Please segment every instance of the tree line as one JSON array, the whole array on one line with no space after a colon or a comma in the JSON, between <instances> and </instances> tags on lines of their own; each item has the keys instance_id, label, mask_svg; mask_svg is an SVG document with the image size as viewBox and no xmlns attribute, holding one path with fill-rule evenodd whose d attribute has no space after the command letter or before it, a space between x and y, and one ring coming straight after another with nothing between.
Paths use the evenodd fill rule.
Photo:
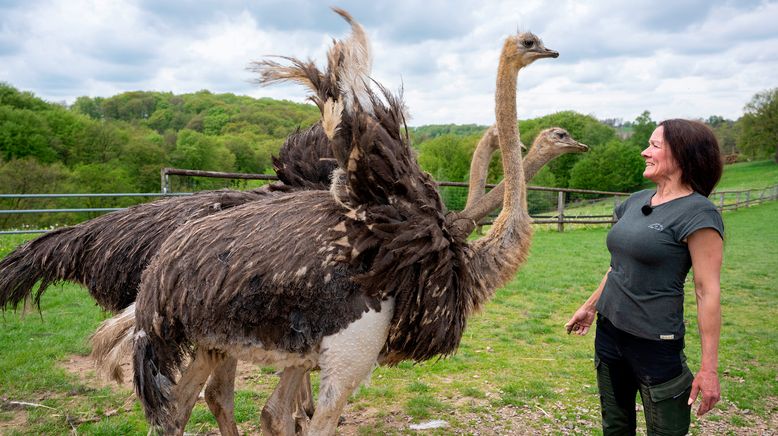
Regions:
<instances>
[{"instance_id":1,"label":"tree line","mask_svg":"<svg viewBox=\"0 0 778 436\"><path fill-rule=\"evenodd\" d=\"M110 97L80 97L70 106L47 102L28 92L0 82L0 191L6 193L159 192L159 169L168 166L192 169L272 174L271 156L277 153L285 138L296 129L308 127L320 117L313 105L228 94L214 94L206 90L188 94L136 91L123 93ZM542 129L553 126L564 127L574 138L592 147L588 154L563 156L545 167L531 183L538 185L616 191L631 191L641 186L643 162L639 154L656 125L647 110L633 121L602 120L570 110L519 122L523 142L529 146ZM724 153L751 159L761 159L775 154L778 133L778 88L756 94L739 120L730 120L711 115L706 121L716 132ZM472 125L424 125L409 129L421 166L437 180L467 181L470 157L486 126ZM229 186L242 187L245 183L205 179L175 178L174 189L189 191ZM124 206L136 200L90 199L89 206ZM496 182L503 176L497 155L490 165L489 182ZM37 219L43 225L62 222L56 215ZM19 201L4 200L1 208L19 207ZM31 220L5 217L0 225ZM46 201L40 200L36 207L45 207Z\"/></svg>"}]
</instances>

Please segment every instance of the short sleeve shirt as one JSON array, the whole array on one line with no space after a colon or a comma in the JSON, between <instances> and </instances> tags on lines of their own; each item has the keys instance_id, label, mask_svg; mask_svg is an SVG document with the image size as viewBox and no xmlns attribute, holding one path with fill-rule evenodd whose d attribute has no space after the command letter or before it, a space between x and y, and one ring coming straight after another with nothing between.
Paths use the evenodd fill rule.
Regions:
<instances>
[{"instance_id":1,"label":"short sleeve shirt","mask_svg":"<svg viewBox=\"0 0 778 436\"><path fill-rule=\"evenodd\" d=\"M617 223L613 226L607 237L607 246L611 254L611 270L608 275L604 289L596 307L598 312L610 320L617 328L640 337L657 340L669 340L682 338L685 332L683 316L684 283L691 266L691 258L685 239L695 231L704 228L714 228L723 238L724 228L720 214L709 200L696 192L653 207L648 215L643 213L642 208L649 204L655 190L644 190L634 194L616 208Z\"/></svg>"}]
</instances>

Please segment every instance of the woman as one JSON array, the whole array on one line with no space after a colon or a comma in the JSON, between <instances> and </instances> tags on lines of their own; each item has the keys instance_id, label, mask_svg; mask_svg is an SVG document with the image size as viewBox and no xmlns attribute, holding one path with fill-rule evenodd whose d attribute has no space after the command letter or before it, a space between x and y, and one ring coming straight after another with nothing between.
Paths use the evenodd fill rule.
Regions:
<instances>
[{"instance_id":1,"label":"woman","mask_svg":"<svg viewBox=\"0 0 778 436\"><path fill-rule=\"evenodd\" d=\"M720 398L720 388L717 374L720 327L720 274L723 246L723 222L715 207L707 198L720 178L722 167L718 144L711 130L701 122L674 119L661 122L650 137L648 146L641 154L647 164L643 176L656 183L656 189L637 192L616 208L617 221L606 238L611 257L610 268L594 293L576 312L565 327L569 333L585 335L596 318L595 356L604 434L636 434L635 397L639 390L644 405L648 434L687 434L689 426L691 405L701 393L698 417L708 412ZM701 368L695 377L686 366L684 353L683 292L684 282L690 267L693 271L702 349Z\"/></svg>"}]
</instances>

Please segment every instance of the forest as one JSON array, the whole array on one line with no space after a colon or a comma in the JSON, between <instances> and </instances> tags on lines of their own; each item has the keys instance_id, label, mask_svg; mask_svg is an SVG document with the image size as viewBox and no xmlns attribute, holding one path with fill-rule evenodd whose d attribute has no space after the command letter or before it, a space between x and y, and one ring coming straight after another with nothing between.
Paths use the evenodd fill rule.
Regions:
<instances>
[{"instance_id":1,"label":"forest","mask_svg":"<svg viewBox=\"0 0 778 436\"><path fill-rule=\"evenodd\" d=\"M132 91L109 97L78 97L72 105L51 103L0 81L0 194L160 192L160 169L165 167L251 173L272 173L271 155L277 153L285 137L297 129L309 126L318 119L318 111L313 105L230 94L215 94L206 90L180 95L162 92ZM552 162L530 182L535 185L629 192L641 187L643 162L640 153L656 124L647 110L633 121L605 120L571 111L564 111L537 118L519 121L522 140L528 147L541 129L553 126L564 127L576 139L590 146L590 153L564 156ZM713 115L703 120L714 129L728 162L778 157L778 92L778 88L757 93L744 108L744 115L736 121ZM412 144L417 149L419 164L437 180L467 181L471 154L487 126L472 125L429 125L409 128ZM246 183L206 179L181 179L173 184L174 189L187 192L228 186L237 188L246 187ZM137 200L127 199L90 199L90 206L125 206ZM494 183L502 177L497 155L490 166L489 180ZM0 209L19 207L19 199L0 200ZM39 217L39 224L51 225L55 217Z\"/></svg>"}]
</instances>

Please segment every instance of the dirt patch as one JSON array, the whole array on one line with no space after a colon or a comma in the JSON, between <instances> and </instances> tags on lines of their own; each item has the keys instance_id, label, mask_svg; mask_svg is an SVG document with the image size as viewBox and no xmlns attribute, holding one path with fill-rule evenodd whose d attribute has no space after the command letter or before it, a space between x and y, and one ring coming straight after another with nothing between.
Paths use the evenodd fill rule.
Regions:
<instances>
[{"instance_id":1,"label":"dirt patch","mask_svg":"<svg viewBox=\"0 0 778 436\"><path fill-rule=\"evenodd\" d=\"M15 411L3 412L4 415L11 414L11 419L4 419L8 416L4 416L3 419L0 419L0 434L4 434L8 431L13 430L17 430L26 426L27 422L27 412L24 410L13 410Z\"/></svg>"},{"instance_id":2,"label":"dirt patch","mask_svg":"<svg viewBox=\"0 0 778 436\"><path fill-rule=\"evenodd\" d=\"M116 388L117 383L104 377L97 375L94 361L88 356L72 355L60 363L63 368L70 373L76 375L83 384L92 387L101 388L105 387ZM123 372L123 382L117 385L125 389L132 390L132 368L129 356L124 360L121 365Z\"/></svg>"},{"instance_id":3,"label":"dirt patch","mask_svg":"<svg viewBox=\"0 0 778 436\"><path fill-rule=\"evenodd\" d=\"M765 418L755 414L749 410L739 408L734 404L725 400L703 417L692 424L699 429L699 434L713 434L758 435L767 436L778 435L778 397L768 397L763 400L766 407L769 411L769 415ZM735 426L732 422L740 422L741 426Z\"/></svg>"}]
</instances>

